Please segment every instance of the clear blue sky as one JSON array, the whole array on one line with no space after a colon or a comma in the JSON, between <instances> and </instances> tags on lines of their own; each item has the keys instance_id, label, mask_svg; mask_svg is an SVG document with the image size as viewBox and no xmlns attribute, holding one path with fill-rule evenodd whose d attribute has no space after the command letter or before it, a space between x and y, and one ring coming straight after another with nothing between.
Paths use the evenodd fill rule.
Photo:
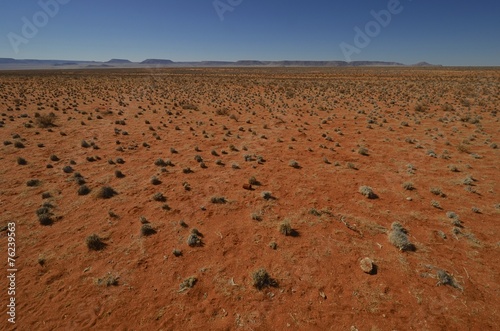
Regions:
<instances>
[{"instance_id":1,"label":"clear blue sky","mask_svg":"<svg viewBox=\"0 0 500 331\"><path fill-rule=\"evenodd\" d=\"M0 0L0 57L105 61L114 58L126 58L136 62L149 58L161 58L181 61L257 59L255 60L346 60L339 45L343 42L354 46L355 26L365 30L365 25L374 19L370 12L388 9L389 0L221 0L218 3L233 3L232 10L224 12L222 21L213 5L214 0L64 0ZM391 23L380 29L367 45L358 46L359 54L353 53L350 60L373 60L396 61L410 64L422 61L446 65L500 65L500 0L400 0L400 13L391 15ZM50 3L56 1L69 3L59 5L59 12L45 21L39 1ZM24 16L32 24L35 16L38 20L39 30L31 35L22 32ZM15 52L9 39L9 33L25 39Z\"/></svg>"}]
</instances>

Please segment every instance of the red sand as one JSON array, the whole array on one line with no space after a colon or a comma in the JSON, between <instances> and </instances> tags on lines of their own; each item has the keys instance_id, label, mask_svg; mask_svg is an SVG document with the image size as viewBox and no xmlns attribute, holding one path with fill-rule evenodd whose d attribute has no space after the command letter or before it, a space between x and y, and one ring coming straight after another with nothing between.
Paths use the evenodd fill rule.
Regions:
<instances>
[{"instance_id":1,"label":"red sand","mask_svg":"<svg viewBox=\"0 0 500 331\"><path fill-rule=\"evenodd\" d=\"M24 148L0 144L0 226L16 222L16 325L7 322L7 291L2 290L0 328L23 330L286 330L492 330L500 323L499 240L499 150L492 144L499 144L500 71L493 69L202 69L0 72L1 141L22 142ZM392 223L397 221L406 228L415 251L400 251L387 240ZM259 290L253 286L252 272L264 267L279 286ZM92 193L78 196L73 174L61 170L72 161ZM52 203L53 225L40 225L36 212L44 202ZM95 232L107 245L100 251L89 250L85 239ZM5 228L0 233L4 280L7 273L7 232ZM373 259L378 270L372 275L362 272L359 263L364 256ZM201 247L188 247L187 238L194 227L203 235ZM110 199L99 199L96 192L106 184L119 193ZM157 233L141 237L141 215L150 222ZM287 218L297 235L283 236L277 227ZM451 276L455 286L436 284L439 269ZM53 111L55 127L41 128L37 122ZM368 199L357 191L364 185L372 187L378 199ZM191 276L198 278L193 287L180 292L180 282ZM242 187L253 175L261 184L248 191ZM98 285L107 274L118 278L116 285ZM162 171L154 162L160 158L173 161ZM167 202L153 201L153 194L162 192ZM226 197L226 204L210 203L215 196ZM95 144L99 149L81 147L82 140ZM461 222L448 218L446 212L455 211ZM26 186L29 179L41 180L38 186ZM404 190L404 182L412 182L415 190ZM271 191L273 199L262 199L263 191ZM431 188L440 188L444 196L433 195ZM471 186L463 183L469 175L475 179ZM19 166L16 158L23 157L28 164ZM261 215L262 221L252 219L252 212ZM360 155L359 147L365 147L369 155ZM183 252L178 258L171 252L177 248ZM299 168L290 167L290 160L297 160ZM201 155L206 169L194 159ZM120 170L126 177L117 178L114 170ZM153 186L152 175L162 182ZM434 199L442 209L431 206ZM54 153L60 160L49 160Z\"/></svg>"}]
</instances>

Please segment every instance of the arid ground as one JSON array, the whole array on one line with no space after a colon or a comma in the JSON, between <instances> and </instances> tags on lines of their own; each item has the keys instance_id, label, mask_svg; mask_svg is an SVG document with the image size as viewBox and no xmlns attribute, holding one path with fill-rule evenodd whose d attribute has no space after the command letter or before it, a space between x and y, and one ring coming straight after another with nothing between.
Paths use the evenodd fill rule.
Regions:
<instances>
[{"instance_id":1,"label":"arid ground","mask_svg":"<svg viewBox=\"0 0 500 331\"><path fill-rule=\"evenodd\" d=\"M2 265L1 330L45 330L493 330L500 324L500 149L500 69L479 68L216 68L208 69L4 71L0 75L0 241ZM16 325L7 322L7 265L8 223L15 223Z\"/></svg>"}]
</instances>

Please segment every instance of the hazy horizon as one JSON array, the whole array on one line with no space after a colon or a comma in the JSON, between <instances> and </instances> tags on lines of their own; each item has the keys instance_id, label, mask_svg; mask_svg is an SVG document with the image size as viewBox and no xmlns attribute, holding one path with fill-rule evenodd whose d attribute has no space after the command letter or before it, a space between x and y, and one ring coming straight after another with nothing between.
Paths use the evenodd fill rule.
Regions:
<instances>
[{"instance_id":1,"label":"hazy horizon","mask_svg":"<svg viewBox=\"0 0 500 331\"><path fill-rule=\"evenodd\" d=\"M260 0L156 1L108 1L104 3L96 1L58 0L17 1L3 0L0 24L0 58L99 61L105 62L115 58L139 62L148 59L169 59L176 62L257 60L266 61L298 60L309 61L383 61L413 64L423 61L448 66L500 66L500 39L497 35L500 30L500 3L493 1L468 2L447 0L436 3L413 0L355 1L332 2L323 0L310 3L296 0L267 2Z\"/></svg>"}]
</instances>

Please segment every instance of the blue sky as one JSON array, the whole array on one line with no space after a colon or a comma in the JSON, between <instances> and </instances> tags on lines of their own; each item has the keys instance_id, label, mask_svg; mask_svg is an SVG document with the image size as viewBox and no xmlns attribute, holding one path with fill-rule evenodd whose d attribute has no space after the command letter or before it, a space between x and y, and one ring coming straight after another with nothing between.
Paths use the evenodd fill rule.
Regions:
<instances>
[{"instance_id":1,"label":"blue sky","mask_svg":"<svg viewBox=\"0 0 500 331\"><path fill-rule=\"evenodd\" d=\"M500 0L467 0L400 0L387 26L377 23L371 13L387 10L390 3L397 4L398 0L266 0L216 0L226 11L217 13L212 0L0 0L0 57L105 61L114 58L126 58L136 62L149 58L162 58L177 61L228 60L254 59L259 60L375 60L394 61L410 64L422 61L446 65L500 65ZM355 43L355 26L365 33L367 23L372 29L369 42ZM40 3L58 3L58 12L51 16L44 13ZM343 43L357 49L347 57L339 45ZM37 31L22 28L27 22L34 25Z\"/></svg>"}]
</instances>

